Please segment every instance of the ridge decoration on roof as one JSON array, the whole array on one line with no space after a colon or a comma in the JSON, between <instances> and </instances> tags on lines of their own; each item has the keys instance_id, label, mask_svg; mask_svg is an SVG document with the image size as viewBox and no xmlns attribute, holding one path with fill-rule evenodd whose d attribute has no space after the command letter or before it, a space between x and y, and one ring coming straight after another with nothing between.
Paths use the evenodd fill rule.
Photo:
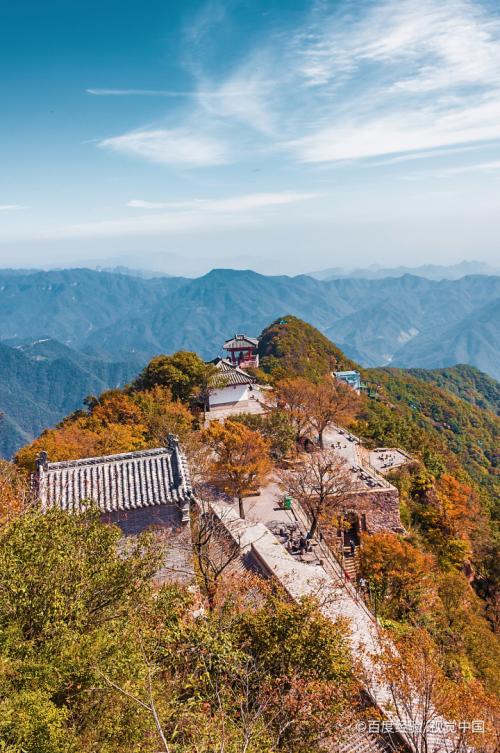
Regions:
<instances>
[{"instance_id":1,"label":"ridge decoration on roof","mask_svg":"<svg viewBox=\"0 0 500 753\"><path fill-rule=\"evenodd\" d=\"M259 342L258 338L249 337L245 335L239 334L235 334L233 338L230 339L225 342L223 348L226 349L251 348L257 348Z\"/></svg>"},{"instance_id":2,"label":"ridge decoration on roof","mask_svg":"<svg viewBox=\"0 0 500 753\"><path fill-rule=\"evenodd\" d=\"M183 521L192 495L191 485L187 463L176 436L169 435L167 446L148 450L105 456L50 463L46 453L42 452L37 460L37 468L32 478L33 488L44 510L55 506L71 512L78 512L85 507L85 501L93 501L103 513L128 510L160 505L175 505L183 511Z\"/></svg>"},{"instance_id":3,"label":"ridge decoration on roof","mask_svg":"<svg viewBox=\"0 0 500 753\"><path fill-rule=\"evenodd\" d=\"M216 368L217 373L212 376L210 386L216 388L222 388L228 386L251 384L255 383L256 379L237 366L233 365L229 360L221 358L217 358L209 362Z\"/></svg>"}]
</instances>

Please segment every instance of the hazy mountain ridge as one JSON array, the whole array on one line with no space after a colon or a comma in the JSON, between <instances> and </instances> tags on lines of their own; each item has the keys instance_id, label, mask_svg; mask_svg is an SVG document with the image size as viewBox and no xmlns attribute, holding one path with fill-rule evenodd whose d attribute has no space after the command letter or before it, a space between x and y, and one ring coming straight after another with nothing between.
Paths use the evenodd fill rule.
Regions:
<instances>
[{"instance_id":1,"label":"hazy mountain ridge","mask_svg":"<svg viewBox=\"0 0 500 753\"><path fill-rule=\"evenodd\" d=\"M4 274L0 270L0 339L50 337L79 349L92 331L123 319L133 311L146 315L153 303L162 301L173 289L183 284L183 278L162 278L147 280L128 276L85 269L70 269L61 271L31 272L25 274Z\"/></svg>"},{"instance_id":2,"label":"hazy mountain ridge","mask_svg":"<svg viewBox=\"0 0 500 753\"><path fill-rule=\"evenodd\" d=\"M435 368L444 367L454 363L468 363L500 380L500 298L496 298L471 312L457 323L443 330L439 330L437 338L429 334L412 342L394 358L394 363L405 367L420 366L427 368Z\"/></svg>"},{"instance_id":3,"label":"hazy mountain ridge","mask_svg":"<svg viewBox=\"0 0 500 753\"><path fill-rule=\"evenodd\" d=\"M175 278L143 279L111 273L88 270L66 270L0 277L0 340L49 337L104 360L144 361L158 352L171 352L179 348L194 349L207 359L220 353L222 342L237 330L256 334L284 311L307 320L326 334L353 359L366 366L391 365L433 368L448 366L459 362L473 365L500 379L500 326L496 301L500 298L500 277L470 276L455 280L434 281L410 275L378 280L356 279L316 280L306 275L269 277L249 271L215 270L197 279Z\"/></svg>"},{"instance_id":4,"label":"hazy mountain ridge","mask_svg":"<svg viewBox=\"0 0 500 753\"><path fill-rule=\"evenodd\" d=\"M395 267L383 267L379 265L372 265L366 268L360 268L348 269L340 267L335 267L310 273L315 279L328 280L343 278L381 279L385 277L398 277L408 274L434 280L440 280L445 279L456 280L469 275L500 275L500 267L496 267L483 262L469 261L465 261L452 265L437 265L429 264L412 267L401 266Z\"/></svg>"},{"instance_id":5,"label":"hazy mountain ridge","mask_svg":"<svg viewBox=\"0 0 500 753\"><path fill-rule=\"evenodd\" d=\"M108 351L120 359L132 352L145 360L155 353L183 348L195 349L207 358L217 354L228 332L241 331L257 332L284 310L310 321L329 336L352 357L369 366L393 364L408 366L425 365L405 358L405 352L414 339L430 337L433 346L425 345L426 367L456 364L455 355L447 356L440 346L441 335L500 293L500 278L469 277L456 281L436 282L410 276L375 281L350 279L321 282L307 276L289 277L266 277L250 271L214 270L206 276L179 284L166 301L151 306L149 315L134 316L91 333L84 344L87 351L95 353ZM463 354L459 360L477 365L487 362L492 376L500 377L500 363L493 362L476 351L470 359ZM441 359L433 363L426 357L435 346Z\"/></svg>"}]
</instances>

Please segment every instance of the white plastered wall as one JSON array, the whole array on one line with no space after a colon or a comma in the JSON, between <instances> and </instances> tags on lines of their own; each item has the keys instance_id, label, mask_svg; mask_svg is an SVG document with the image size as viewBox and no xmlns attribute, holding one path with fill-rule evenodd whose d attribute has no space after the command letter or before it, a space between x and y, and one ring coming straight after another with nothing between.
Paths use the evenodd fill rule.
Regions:
<instances>
[{"instance_id":1,"label":"white plastered wall","mask_svg":"<svg viewBox=\"0 0 500 753\"><path fill-rule=\"evenodd\" d=\"M241 401L245 401L250 399L250 392L249 385L233 385L212 391L210 395L210 406L235 403Z\"/></svg>"}]
</instances>

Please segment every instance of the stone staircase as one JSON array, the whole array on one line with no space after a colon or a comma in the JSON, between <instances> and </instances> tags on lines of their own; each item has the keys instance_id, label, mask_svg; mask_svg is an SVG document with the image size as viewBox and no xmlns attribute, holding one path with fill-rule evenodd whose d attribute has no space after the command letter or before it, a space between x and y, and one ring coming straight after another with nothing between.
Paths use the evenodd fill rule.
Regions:
<instances>
[{"instance_id":1,"label":"stone staircase","mask_svg":"<svg viewBox=\"0 0 500 753\"><path fill-rule=\"evenodd\" d=\"M358 569L357 554L352 554L349 547L344 547L343 558L343 568L349 577L352 583L356 583Z\"/></svg>"},{"instance_id":2,"label":"stone staircase","mask_svg":"<svg viewBox=\"0 0 500 753\"><path fill-rule=\"evenodd\" d=\"M355 539L356 547L354 555L351 552L351 548L337 536L332 539L327 538L324 540L326 545L335 556L340 565L352 583L356 584L358 575L359 539Z\"/></svg>"}]
</instances>

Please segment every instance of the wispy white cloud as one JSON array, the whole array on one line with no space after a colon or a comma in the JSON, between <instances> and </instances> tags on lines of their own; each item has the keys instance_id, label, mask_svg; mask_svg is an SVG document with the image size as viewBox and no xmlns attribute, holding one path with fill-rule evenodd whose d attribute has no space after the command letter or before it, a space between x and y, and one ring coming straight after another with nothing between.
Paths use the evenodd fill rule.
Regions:
<instances>
[{"instance_id":1,"label":"wispy white cloud","mask_svg":"<svg viewBox=\"0 0 500 753\"><path fill-rule=\"evenodd\" d=\"M210 89L203 84L198 97L198 105L203 111L204 115L226 123L233 123L247 127L274 140L278 137L280 130L278 114L270 103L276 100L276 88L278 84L283 87L282 71L276 80L273 75L274 57L268 50L262 49L250 55L223 80ZM245 96L235 97L233 92L241 92Z\"/></svg>"},{"instance_id":2,"label":"wispy white cloud","mask_svg":"<svg viewBox=\"0 0 500 753\"><path fill-rule=\"evenodd\" d=\"M439 149L421 150L423 151L399 154L394 157L390 157L386 159L381 159L371 163L374 167L397 164L410 161L422 160L426 160L435 158L446 157L466 152L475 151L485 147L482 143L480 144L464 145Z\"/></svg>"},{"instance_id":3,"label":"wispy white cloud","mask_svg":"<svg viewBox=\"0 0 500 753\"><path fill-rule=\"evenodd\" d=\"M412 110L403 113L389 113L367 119L354 119L350 122L339 122L338 126L327 127L303 138L290 142L289 146L300 161L314 163L358 159L405 152L417 151L457 144L500 139L500 98L475 106L449 109L439 114L432 109Z\"/></svg>"},{"instance_id":4,"label":"wispy white cloud","mask_svg":"<svg viewBox=\"0 0 500 753\"><path fill-rule=\"evenodd\" d=\"M98 144L101 148L128 155L143 158L149 161L166 165L192 167L204 167L223 164L230 160L225 146L218 140L209 135L195 132L187 127L176 129L158 129L134 131L102 140Z\"/></svg>"},{"instance_id":5,"label":"wispy white cloud","mask_svg":"<svg viewBox=\"0 0 500 753\"><path fill-rule=\"evenodd\" d=\"M382 2L359 4L360 12L354 16L349 8L343 13L323 14L295 37L295 49L302 62L302 73L311 85L322 85L334 82L344 73L350 79L358 72L377 67L378 83L382 83L387 74L382 67L391 66L387 83L390 89L397 91L428 92L465 84L487 84L498 81L500 73L499 47L500 27L499 19L490 13L485 4L471 0L449 0L445 4L432 0L386 0Z\"/></svg>"},{"instance_id":6,"label":"wispy white cloud","mask_svg":"<svg viewBox=\"0 0 500 753\"><path fill-rule=\"evenodd\" d=\"M216 91L202 91L195 89L189 91L173 90L135 89L90 88L84 90L89 94L95 96L112 96L124 97L133 96L156 97L179 98L194 98L202 96L208 99L215 98L235 97L239 98L247 96L250 90L232 90L230 89L220 93Z\"/></svg>"},{"instance_id":7,"label":"wispy white cloud","mask_svg":"<svg viewBox=\"0 0 500 753\"><path fill-rule=\"evenodd\" d=\"M500 160L490 160L462 165L456 165L449 167L442 167L434 169L427 169L421 170L399 176L401 180L410 182L429 181L429 179L443 179L452 178L456 176L477 173L485 176L489 174L495 176L500 172Z\"/></svg>"},{"instance_id":8,"label":"wispy white cloud","mask_svg":"<svg viewBox=\"0 0 500 753\"><path fill-rule=\"evenodd\" d=\"M159 210L163 211L119 219L64 226L48 232L43 236L47 238L82 237L113 237L125 235L156 235L190 231L208 228L257 223L267 216L273 209L299 203L314 198L315 194L287 191L275 193L257 193L219 199L197 199L189 201L169 202L150 202L138 199L128 202L129 207L140 209Z\"/></svg>"},{"instance_id":9,"label":"wispy white cloud","mask_svg":"<svg viewBox=\"0 0 500 753\"><path fill-rule=\"evenodd\" d=\"M306 134L290 140L288 146L300 161L313 163L369 158L380 155L428 151L435 148L500 138L500 19L494 16L479 2L461 0L439 3L435 0L387 0L381 3L371 4L354 19L335 16L317 28L312 28L296 37L294 47L301 62L301 73L312 91L328 91L335 106L322 108L317 127L309 128Z\"/></svg>"},{"instance_id":10,"label":"wispy white cloud","mask_svg":"<svg viewBox=\"0 0 500 753\"><path fill-rule=\"evenodd\" d=\"M0 211L15 211L25 209L28 207L22 205L16 204L0 204Z\"/></svg>"},{"instance_id":11,"label":"wispy white cloud","mask_svg":"<svg viewBox=\"0 0 500 753\"><path fill-rule=\"evenodd\" d=\"M189 14L189 22L185 30L186 36L191 44L199 44L206 36L212 32L213 28L224 21L228 13L230 4L230 0L206 0L196 14Z\"/></svg>"},{"instance_id":12,"label":"wispy white cloud","mask_svg":"<svg viewBox=\"0 0 500 753\"><path fill-rule=\"evenodd\" d=\"M483 162L475 164L455 167L441 171L441 174L446 175L475 172L485 173L492 172L496 172L500 170L500 160Z\"/></svg>"},{"instance_id":13,"label":"wispy white cloud","mask_svg":"<svg viewBox=\"0 0 500 753\"><path fill-rule=\"evenodd\" d=\"M365 2L316 3L294 28L262 36L258 45L224 68L224 74L213 75L203 69L203 45L197 46L227 18L229 3L215 0L206 4L189 33L187 41L197 49L196 63L189 69L195 80L193 92L97 89L88 90L93 94L183 97L193 101L169 112L169 122L178 122L177 128L147 128L100 141L101 147L172 166L207 167L240 160L251 154L275 154L277 159L307 164L316 164L390 156L403 160L419 154L440 157L439 151L500 139L500 16L492 5L480 0L384 0Z\"/></svg>"},{"instance_id":14,"label":"wispy white cloud","mask_svg":"<svg viewBox=\"0 0 500 753\"><path fill-rule=\"evenodd\" d=\"M315 194L295 191L285 191L272 193L256 193L221 199L197 199L177 202L167 201L163 202L135 199L128 201L127 206L134 208L156 210L165 209L174 211L201 210L208 213L227 213L244 212L262 208L296 203L315 197Z\"/></svg>"}]
</instances>

